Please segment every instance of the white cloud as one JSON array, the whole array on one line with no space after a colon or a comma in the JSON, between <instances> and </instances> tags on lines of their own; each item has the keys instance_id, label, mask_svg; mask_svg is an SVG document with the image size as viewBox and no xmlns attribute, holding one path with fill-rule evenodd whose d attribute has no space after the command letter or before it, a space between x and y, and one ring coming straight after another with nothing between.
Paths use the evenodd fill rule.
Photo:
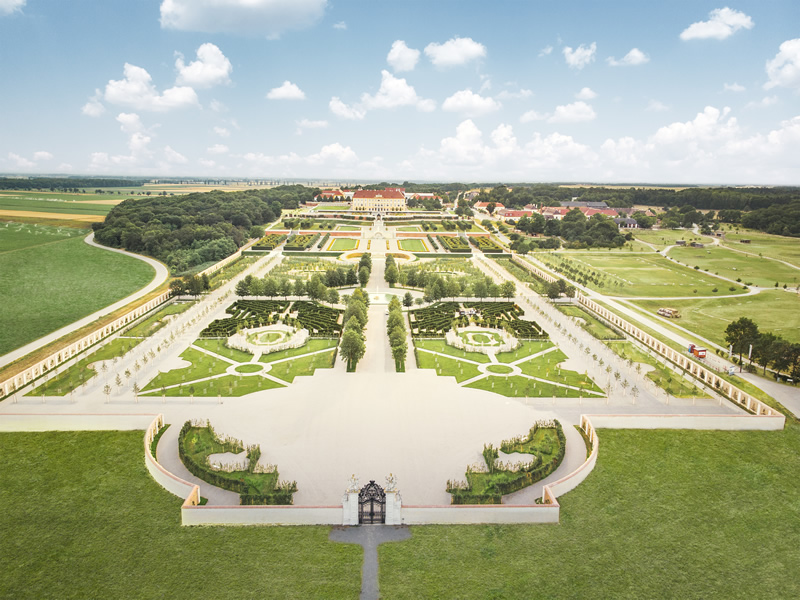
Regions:
<instances>
[{"instance_id":1,"label":"white cloud","mask_svg":"<svg viewBox=\"0 0 800 600\"><path fill-rule=\"evenodd\" d=\"M216 144L211 146L206 149L206 152L210 154L225 154L229 152L228 146L221 144Z\"/></svg>"},{"instance_id":2,"label":"white cloud","mask_svg":"<svg viewBox=\"0 0 800 600\"><path fill-rule=\"evenodd\" d=\"M326 120L311 120L304 118L296 122L297 126L296 134L301 135L304 130L311 129L316 129L327 128L329 124Z\"/></svg>"},{"instance_id":3,"label":"white cloud","mask_svg":"<svg viewBox=\"0 0 800 600\"><path fill-rule=\"evenodd\" d=\"M209 105L210 109L215 112L227 112L227 107L221 102L213 98Z\"/></svg>"},{"instance_id":4,"label":"white cloud","mask_svg":"<svg viewBox=\"0 0 800 600\"><path fill-rule=\"evenodd\" d=\"M469 38L454 37L442 44L435 43L431 43L426 46L424 50L426 55L435 66L443 68L462 65L474 60L485 57L487 52L484 45Z\"/></svg>"},{"instance_id":5,"label":"white cloud","mask_svg":"<svg viewBox=\"0 0 800 600\"><path fill-rule=\"evenodd\" d=\"M723 87L723 91L739 92L743 92L747 88L735 82L732 84L725 83Z\"/></svg>"},{"instance_id":6,"label":"white cloud","mask_svg":"<svg viewBox=\"0 0 800 600\"><path fill-rule=\"evenodd\" d=\"M548 45L541 50L538 55L540 57L546 56L551 54L553 50L554 49L552 45Z\"/></svg>"},{"instance_id":7,"label":"white cloud","mask_svg":"<svg viewBox=\"0 0 800 600\"><path fill-rule=\"evenodd\" d=\"M232 71L232 65L217 46L211 43L204 43L196 51L197 60L193 61L187 65L184 61L182 54L178 56L175 65L178 72L177 83L198 88L207 88L222 84L230 84L230 75Z\"/></svg>"},{"instance_id":8,"label":"white cloud","mask_svg":"<svg viewBox=\"0 0 800 600\"><path fill-rule=\"evenodd\" d=\"M323 16L328 0L163 0L160 7L160 21L162 28L209 33L225 33L255 35L263 35L272 39L279 37L285 31L304 29L316 23Z\"/></svg>"},{"instance_id":9,"label":"white cloud","mask_svg":"<svg viewBox=\"0 0 800 600\"><path fill-rule=\"evenodd\" d=\"M632 48L621 60L617 61L614 57L610 57L606 60L610 66L636 66L646 64L650 60L648 56L637 48Z\"/></svg>"},{"instance_id":10,"label":"white cloud","mask_svg":"<svg viewBox=\"0 0 800 600\"><path fill-rule=\"evenodd\" d=\"M281 86L271 89L266 96L267 99L276 100L302 100L306 97L304 92L295 84L287 80Z\"/></svg>"},{"instance_id":11,"label":"white cloud","mask_svg":"<svg viewBox=\"0 0 800 600\"><path fill-rule=\"evenodd\" d=\"M329 103L329 107L332 113L341 118L351 120L360 120L364 118L366 111L358 106L350 106L341 101L340 98L333 96Z\"/></svg>"},{"instance_id":12,"label":"white cloud","mask_svg":"<svg viewBox=\"0 0 800 600\"><path fill-rule=\"evenodd\" d=\"M355 152L348 146L343 146L337 142L323 147L319 153L310 155L305 159L310 165L317 165L328 164L332 162L337 163L352 163L357 162L358 158Z\"/></svg>"},{"instance_id":13,"label":"white cloud","mask_svg":"<svg viewBox=\"0 0 800 600\"><path fill-rule=\"evenodd\" d=\"M27 0L0 0L0 16L10 15L14 12L19 11L25 6Z\"/></svg>"},{"instance_id":14,"label":"white cloud","mask_svg":"<svg viewBox=\"0 0 800 600\"><path fill-rule=\"evenodd\" d=\"M676 122L658 129L652 139L656 144L671 145L678 143L687 144L685 143L696 144L711 142L722 142L733 137L739 130L737 120L733 117L725 120L730 112L730 108L726 107L721 111L715 107L707 106L703 112L697 114L693 121L683 122Z\"/></svg>"},{"instance_id":15,"label":"white cloud","mask_svg":"<svg viewBox=\"0 0 800 600\"><path fill-rule=\"evenodd\" d=\"M472 117L478 116L498 110L502 105L491 97L483 97L469 90L461 90L446 99L441 106L443 110L451 112L457 112Z\"/></svg>"},{"instance_id":16,"label":"white cloud","mask_svg":"<svg viewBox=\"0 0 800 600\"><path fill-rule=\"evenodd\" d=\"M800 88L800 38L784 41L780 46L778 54L766 63L766 69L769 80L764 86L765 90L778 86L790 88Z\"/></svg>"},{"instance_id":17,"label":"white cloud","mask_svg":"<svg viewBox=\"0 0 800 600\"><path fill-rule=\"evenodd\" d=\"M365 110L394 108L404 106L416 106L419 111L428 112L435 110L435 104L433 100L420 98L413 87L407 83L406 79L393 76L388 70L382 70L381 86L375 95L363 94L361 100L361 105Z\"/></svg>"},{"instance_id":18,"label":"white cloud","mask_svg":"<svg viewBox=\"0 0 800 600\"><path fill-rule=\"evenodd\" d=\"M153 85L151 76L146 70L140 67L126 63L124 67L124 80L110 80L105 89L105 100L110 103L130 106L139 110L157 111L161 112L176 109L191 107L199 105L196 93L192 87L174 87L166 90L160 95Z\"/></svg>"},{"instance_id":19,"label":"white cloud","mask_svg":"<svg viewBox=\"0 0 800 600\"><path fill-rule=\"evenodd\" d=\"M207 168L212 168L216 166L216 162L215 161L210 159L200 158L199 160L198 158L198 163Z\"/></svg>"},{"instance_id":20,"label":"white cloud","mask_svg":"<svg viewBox=\"0 0 800 600\"><path fill-rule=\"evenodd\" d=\"M27 169L31 168L35 166L34 162L15 153L9 151L8 155L8 159L12 162L15 167L22 169Z\"/></svg>"},{"instance_id":21,"label":"white cloud","mask_svg":"<svg viewBox=\"0 0 800 600\"><path fill-rule=\"evenodd\" d=\"M166 146L164 149L165 158L168 163L175 164L185 164L189 161L185 156L176 151L169 146Z\"/></svg>"},{"instance_id":22,"label":"white cloud","mask_svg":"<svg viewBox=\"0 0 800 600\"><path fill-rule=\"evenodd\" d=\"M420 57L420 50L409 48L403 40L398 40L393 43L387 57L387 62L395 72L412 71L415 67Z\"/></svg>"},{"instance_id":23,"label":"white cloud","mask_svg":"<svg viewBox=\"0 0 800 600\"><path fill-rule=\"evenodd\" d=\"M51 160L54 158L53 154L47 151L36 151L33 155L33 161L42 161Z\"/></svg>"},{"instance_id":24,"label":"white cloud","mask_svg":"<svg viewBox=\"0 0 800 600\"><path fill-rule=\"evenodd\" d=\"M613 168L624 167L632 167L647 168L648 164L644 156L645 152L645 148L643 143L631 137L624 137L617 140L607 139L600 147L601 151Z\"/></svg>"},{"instance_id":25,"label":"white cloud","mask_svg":"<svg viewBox=\"0 0 800 600\"><path fill-rule=\"evenodd\" d=\"M595 60L596 48L596 43L592 42L589 46L584 46L582 43L578 48L574 49L568 46L563 49L563 53L567 64L570 68L582 69Z\"/></svg>"},{"instance_id":26,"label":"white cloud","mask_svg":"<svg viewBox=\"0 0 800 600\"><path fill-rule=\"evenodd\" d=\"M752 18L740 11L739 11L727 7L719 9L714 9L709 14L709 20L696 22L687 27L680 35L680 39L685 41L695 39L713 39L722 40L729 37L741 29L751 29L754 25Z\"/></svg>"},{"instance_id":27,"label":"white cloud","mask_svg":"<svg viewBox=\"0 0 800 600\"><path fill-rule=\"evenodd\" d=\"M345 30L347 29L347 25L345 21L339 21L333 25L333 28L339 30Z\"/></svg>"},{"instance_id":28,"label":"white cloud","mask_svg":"<svg viewBox=\"0 0 800 600\"><path fill-rule=\"evenodd\" d=\"M525 123L543 120L547 119L548 115L540 113L534 110L529 110L522 115L519 122Z\"/></svg>"},{"instance_id":29,"label":"white cloud","mask_svg":"<svg viewBox=\"0 0 800 600\"><path fill-rule=\"evenodd\" d=\"M584 87L574 96L580 100L591 100L597 97L597 93L588 87Z\"/></svg>"},{"instance_id":30,"label":"white cloud","mask_svg":"<svg viewBox=\"0 0 800 600\"><path fill-rule=\"evenodd\" d=\"M120 124L122 132L130 134L143 131L144 127L138 114L132 113L120 113L116 119Z\"/></svg>"},{"instance_id":31,"label":"white cloud","mask_svg":"<svg viewBox=\"0 0 800 600\"><path fill-rule=\"evenodd\" d=\"M671 108L669 106L655 99L651 99L646 109L647 111L656 112L660 112L667 111Z\"/></svg>"},{"instance_id":32,"label":"white cloud","mask_svg":"<svg viewBox=\"0 0 800 600\"><path fill-rule=\"evenodd\" d=\"M767 108L777 104L779 100L778 97L773 95L774 96L768 96L763 98L759 101L752 101L746 104L746 108Z\"/></svg>"},{"instance_id":33,"label":"white cloud","mask_svg":"<svg viewBox=\"0 0 800 600\"><path fill-rule=\"evenodd\" d=\"M221 137L226 138L230 137L231 133L230 132L227 128L218 126L214 126L213 130L215 134Z\"/></svg>"},{"instance_id":34,"label":"white cloud","mask_svg":"<svg viewBox=\"0 0 800 600\"><path fill-rule=\"evenodd\" d=\"M578 101L565 105L561 105L557 106L552 116L549 117L548 122L554 123L563 122L567 123L572 122L586 122L595 119L596 113L590 105L582 101Z\"/></svg>"},{"instance_id":35,"label":"white cloud","mask_svg":"<svg viewBox=\"0 0 800 600\"><path fill-rule=\"evenodd\" d=\"M519 91L513 92L507 90L503 90L499 92L495 97L500 100L517 99L522 99L527 98L533 96L532 90L526 89L520 89Z\"/></svg>"},{"instance_id":36,"label":"white cloud","mask_svg":"<svg viewBox=\"0 0 800 600\"><path fill-rule=\"evenodd\" d=\"M82 114L93 117L98 117L106 111L105 106L101 103L102 93L98 88L95 93L82 108Z\"/></svg>"}]
</instances>

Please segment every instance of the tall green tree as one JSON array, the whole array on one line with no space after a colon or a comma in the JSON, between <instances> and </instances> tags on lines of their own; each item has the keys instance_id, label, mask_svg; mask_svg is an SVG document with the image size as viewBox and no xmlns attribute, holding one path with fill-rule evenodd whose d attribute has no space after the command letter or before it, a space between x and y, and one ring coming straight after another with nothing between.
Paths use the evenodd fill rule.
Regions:
<instances>
[{"instance_id":1,"label":"tall green tree","mask_svg":"<svg viewBox=\"0 0 800 600\"><path fill-rule=\"evenodd\" d=\"M391 265L386 268L385 273L385 280L389 283L390 287L394 287L399 277L399 273L397 268L395 265Z\"/></svg>"},{"instance_id":2,"label":"tall green tree","mask_svg":"<svg viewBox=\"0 0 800 600\"><path fill-rule=\"evenodd\" d=\"M739 355L739 361L741 367L742 355L749 350L749 345L755 342L759 334L757 323L746 317L742 317L728 325L725 331L725 339L727 343L733 346L733 352Z\"/></svg>"},{"instance_id":3,"label":"tall green tree","mask_svg":"<svg viewBox=\"0 0 800 600\"><path fill-rule=\"evenodd\" d=\"M359 268L358 276L359 282L362 287L365 287L369 279L370 275L370 271L367 267L363 266Z\"/></svg>"},{"instance_id":4,"label":"tall green tree","mask_svg":"<svg viewBox=\"0 0 800 600\"><path fill-rule=\"evenodd\" d=\"M365 344L359 332L351 329L343 333L339 349L340 356L347 362L349 371L355 370L357 363L365 355Z\"/></svg>"}]
</instances>

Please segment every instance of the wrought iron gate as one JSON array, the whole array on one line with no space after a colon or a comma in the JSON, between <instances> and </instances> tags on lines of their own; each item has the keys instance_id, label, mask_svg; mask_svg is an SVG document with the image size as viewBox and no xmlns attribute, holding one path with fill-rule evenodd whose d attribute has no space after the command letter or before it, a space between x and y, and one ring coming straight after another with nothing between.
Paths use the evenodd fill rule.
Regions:
<instances>
[{"instance_id":1,"label":"wrought iron gate","mask_svg":"<svg viewBox=\"0 0 800 600\"><path fill-rule=\"evenodd\" d=\"M374 480L370 480L369 484L365 485L359 493L359 524L385 524L385 512L386 496L385 492Z\"/></svg>"}]
</instances>

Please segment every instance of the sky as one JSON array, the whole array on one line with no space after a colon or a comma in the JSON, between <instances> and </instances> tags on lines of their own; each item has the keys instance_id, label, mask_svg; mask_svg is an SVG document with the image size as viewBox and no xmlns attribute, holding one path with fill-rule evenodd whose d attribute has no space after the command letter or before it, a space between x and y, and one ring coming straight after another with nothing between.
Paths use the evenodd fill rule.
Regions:
<instances>
[{"instance_id":1,"label":"sky","mask_svg":"<svg viewBox=\"0 0 800 600\"><path fill-rule=\"evenodd\" d=\"M222 177L335 180L661 183L800 185L800 3L796 0L731 1L679 0L660 1L427 0L0 0L0 169L1 173Z\"/></svg>"}]
</instances>

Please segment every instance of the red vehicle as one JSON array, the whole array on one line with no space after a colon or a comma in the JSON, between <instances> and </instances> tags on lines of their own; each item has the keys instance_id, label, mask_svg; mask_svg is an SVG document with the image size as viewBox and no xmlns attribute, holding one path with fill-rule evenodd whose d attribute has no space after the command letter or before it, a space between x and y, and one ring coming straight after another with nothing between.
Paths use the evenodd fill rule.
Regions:
<instances>
[{"instance_id":1,"label":"red vehicle","mask_svg":"<svg viewBox=\"0 0 800 600\"><path fill-rule=\"evenodd\" d=\"M704 359L706 357L707 349L699 347L694 344L690 344L688 348L688 352L698 358Z\"/></svg>"}]
</instances>

